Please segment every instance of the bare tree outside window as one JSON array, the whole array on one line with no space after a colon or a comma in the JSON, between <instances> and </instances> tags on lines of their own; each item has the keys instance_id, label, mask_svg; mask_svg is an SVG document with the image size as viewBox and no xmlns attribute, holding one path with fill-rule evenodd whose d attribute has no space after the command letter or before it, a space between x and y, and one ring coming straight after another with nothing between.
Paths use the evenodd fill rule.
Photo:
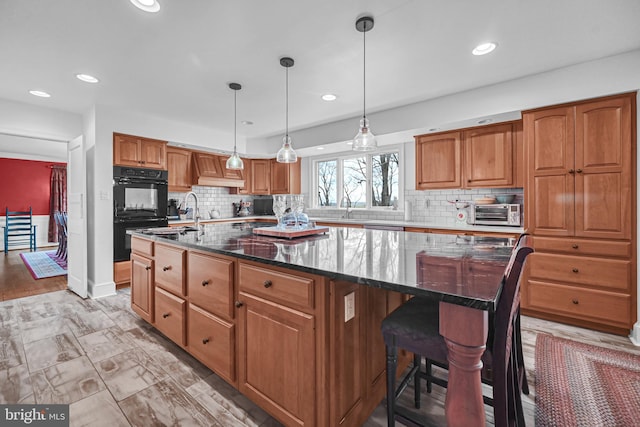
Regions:
<instances>
[{"instance_id":1,"label":"bare tree outside window","mask_svg":"<svg viewBox=\"0 0 640 427\"><path fill-rule=\"evenodd\" d=\"M331 160L329 161L317 162L318 172L318 206L337 206L337 160Z\"/></svg>"},{"instance_id":2,"label":"bare tree outside window","mask_svg":"<svg viewBox=\"0 0 640 427\"><path fill-rule=\"evenodd\" d=\"M345 159L343 163L343 186L344 196L351 202L351 207L358 208L362 208L366 207L366 189L367 181L366 177L367 172L366 157L358 158Z\"/></svg>"},{"instance_id":3,"label":"bare tree outside window","mask_svg":"<svg viewBox=\"0 0 640 427\"><path fill-rule=\"evenodd\" d=\"M385 153L372 156L372 184L371 188L372 192L372 206L391 206L394 200L398 195L399 161L397 152Z\"/></svg>"}]
</instances>

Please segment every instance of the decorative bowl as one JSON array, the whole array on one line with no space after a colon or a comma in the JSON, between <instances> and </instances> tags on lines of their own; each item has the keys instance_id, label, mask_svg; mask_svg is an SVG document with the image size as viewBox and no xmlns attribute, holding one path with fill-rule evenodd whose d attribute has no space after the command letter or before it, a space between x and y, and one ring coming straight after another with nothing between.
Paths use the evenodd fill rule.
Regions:
<instances>
[{"instance_id":1,"label":"decorative bowl","mask_svg":"<svg viewBox=\"0 0 640 427\"><path fill-rule=\"evenodd\" d=\"M515 198L515 194L505 194L503 195L496 195L495 198L498 203L504 204L508 204L513 202Z\"/></svg>"}]
</instances>

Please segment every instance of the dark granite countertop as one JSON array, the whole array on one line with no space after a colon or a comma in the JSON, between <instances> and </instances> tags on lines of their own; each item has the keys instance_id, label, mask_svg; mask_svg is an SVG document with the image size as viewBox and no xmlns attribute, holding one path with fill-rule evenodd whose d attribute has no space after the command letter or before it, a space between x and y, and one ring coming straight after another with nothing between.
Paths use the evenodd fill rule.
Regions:
<instances>
[{"instance_id":1,"label":"dark granite countertop","mask_svg":"<svg viewBox=\"0 0 640 427\"><path fill-rule=\"evenodd\" d=\"M204 224L204 232L190 232L159 235L149 234L139 231L133 233L153 240L283 267L414 295L425 296L457 304L493 311L501 289L502 277L514 243L514 238L479 237L445 234L418 233L352 228L330 228L326 234L294 239L285 239L256 235L251 231L255 227L273 226L273 224L251 223Z\"/></svg>"}]
</instances>

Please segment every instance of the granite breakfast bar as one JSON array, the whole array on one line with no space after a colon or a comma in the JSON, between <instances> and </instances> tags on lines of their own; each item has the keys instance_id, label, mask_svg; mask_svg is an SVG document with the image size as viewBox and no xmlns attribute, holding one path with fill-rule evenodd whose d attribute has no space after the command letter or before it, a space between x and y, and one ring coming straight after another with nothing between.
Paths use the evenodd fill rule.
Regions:
<instances>
[{"instance_id":1,"label":"granite breakfast bar","mask_svg":"<svg viewBox=\"0 0 640 427\"><path fill-rule=\"evenodd\" d=\"M385 351L380 329L381 320L413 294L441 300L440 332L455 346L453 357L465 354L460 368L451 367L450 377L459 379L450 384L446 402L447 422L451 425L485 425L478 365L488 331L488 313L494 310L500 294L503 273L515 239L346 228L332 228L325 234L292 240L254 235L252 228L266 224L248 223L205 225L204 231L137 232L132 235L132 308L143 318L284 424L304 426L360 426L385 396ZM410 355L405 354L400 368L407 365Z\"/></svg>"}]
</instances>

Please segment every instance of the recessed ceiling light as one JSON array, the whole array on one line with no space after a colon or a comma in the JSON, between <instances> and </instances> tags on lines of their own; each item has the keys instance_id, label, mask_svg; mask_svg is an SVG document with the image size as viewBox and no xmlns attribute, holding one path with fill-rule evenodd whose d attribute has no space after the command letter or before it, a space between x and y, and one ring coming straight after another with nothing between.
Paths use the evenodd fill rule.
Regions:
<instances>
[{"instance_id":1,"label":"recessed ceiling light","mask_svg":"<svg viewBox=\"0 0 640 427\"><path fill-rule=\"evenodd\" d=\"M76 76L79 80L90 83L98 83L99 81L97 78L91 75L85 74L77 74Z\"/></svg>"},{"instance_id":2,"label":"recessed ceiling light","mask_svg":"<svg viewBox=\"0 0 640 427\"><path fill-rule=\"evenodd\" d=\"M326 147L319 146L315 148L317 148L317 150L324 150L325 148Z\"/></svg>"},{"instance_id":3,"label":"recessed ceiling light","mask_svg":"<svg viewBox=\"0 0 640 427\"><path fill-rule=\"evenodd\" d=\"M157 0L130 0L132 4L139 8L140 9L147 12L158 12L160 9L160 5Z\"/></svg>"},{"instance_id":4,"label":"recessed ceiling light","mask_svg":"<svg viewBox=\"0 0 640 427\"><path fill-rule=\"evenodd\" d=\"M337 96L333 94L325 94L321 96L324 101L333 101L337 99Z\"/></svg>"},{"instance_id":5,"label":"recessed ceiling light","mask_svg":"<svg viewBox=\"0 0 640 427\"><path fill-rule=\"evenodd\" d=\"M479 124L486 124L492 122L492 120L490 119L483 119L476 122Z\"/></svg>"},{"instance_id":6,"label":"recessed ceiling light","mask_svg":"<svg viewBox=\"0 0 640 427\"><path fill-rule=\"evenodd\" d=\"M37 90L30 90L29 93L35 96L46 98L48 98L52 96L48 93L43 91Z\"/></svg>"},{"instance_id":7,"label":"recessed ceiling light","mask_svg":"<svg viewBox=\"0 0 640 427\"><path fill-rule=\"evenodd\" d=\"M241 124L246 125L252 125L255 124L251 121L247 120L243 120L242 119Z\"/></svg>"},{"instance_id":8,"label":"recessed ceiling light","mask_svg":"<svg viewBox=\"0 0 640 427\"><path fill-rule=\"evenodd\" d=\"M479 56L480 55L484 55L489 53L493 51L497 46L497 44L492 42L487 42L477 45L472 51L473 55Z\"/></svg>"}]
</instances>

